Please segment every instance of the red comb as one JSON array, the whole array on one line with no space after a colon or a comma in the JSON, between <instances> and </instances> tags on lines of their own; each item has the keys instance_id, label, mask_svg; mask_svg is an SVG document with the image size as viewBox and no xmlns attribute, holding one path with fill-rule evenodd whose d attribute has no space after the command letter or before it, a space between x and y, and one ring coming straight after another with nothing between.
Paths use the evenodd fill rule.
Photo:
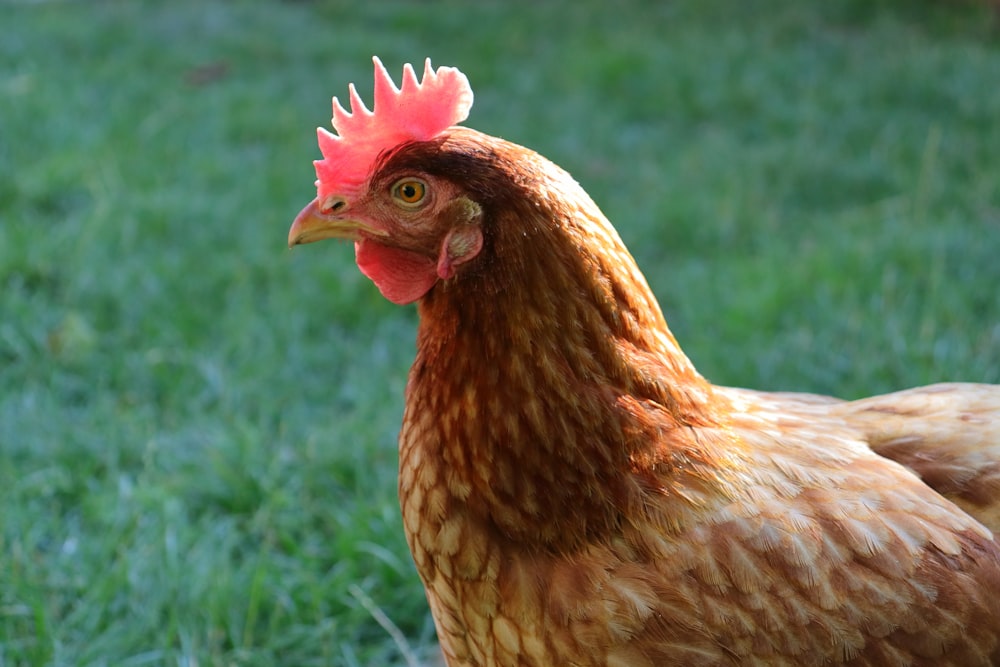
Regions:
<instances>
[{"instance_id":1,"label":"red comb","mask_svg":"<svg viewBox=\"0 0 1000 667\"><path fill-rule=\"evenodd\" d=\"M332 124L337 134L318 128L319 146L324 159L315 161L318 195L321 199L332 193L348 196L367 179L371 166L379 154L406 141L427 141L447 128L466 119L473 102L473 94L467 78L457 68L443 67L433 70L429 57L425 62L423 78L419 83L411 64L404 65L402 85L398 90L380 60L374 57L375 78L373 111L369 111L351 83L349 87L351 112L347 111L334 96Z\"/></svg>"}]
</instances>

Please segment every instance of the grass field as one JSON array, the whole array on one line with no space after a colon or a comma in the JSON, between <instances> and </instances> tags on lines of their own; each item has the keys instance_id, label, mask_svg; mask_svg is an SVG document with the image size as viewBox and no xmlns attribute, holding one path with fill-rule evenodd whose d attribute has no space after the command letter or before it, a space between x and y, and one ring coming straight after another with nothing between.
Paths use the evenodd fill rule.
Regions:
<instances>
[{"instance_id":1,"label":"grass field","mask_svg":"<svg viewBox=\"0 0 1000 667\"><path fill-rule=\"evenodd\" d=\"M954 3L677 0L663 3L426 3L208 2L7 2L0 48L0 655L0 666L410 665L433 652L432 624L402 536L395 486L395 441L415 327L415 310L387 304L358 272L347 244L285 249L287 225L314 193L315 126L329 123L329 98L353 80L370 96L371 54L379 54L395 75L404 61L458 65L469 75L478 97L468 124L537 149L574 173L617 225L657 292L674 332L703 373L718 383L858 396L941 380L1000 382L1000 39L988 10Z\"/></svg>"}]
</instances>

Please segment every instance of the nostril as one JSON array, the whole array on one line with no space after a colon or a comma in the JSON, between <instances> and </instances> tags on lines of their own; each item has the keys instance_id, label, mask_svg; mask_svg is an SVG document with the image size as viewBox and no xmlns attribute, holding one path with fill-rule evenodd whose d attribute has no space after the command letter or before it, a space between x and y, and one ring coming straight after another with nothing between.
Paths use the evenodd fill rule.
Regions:
<instances>
[{"instance_id":1,"label":"nostril","mask_svg":"<svg viewBox=\"0 0 1000 667\"><path fill-rule=\"evenodd\" d=\"M327 199L320 208L321 212L328 214L338 212L346 208L347 204L346 200L341 197L334 196Z\"/></svg>"}]
</instances>

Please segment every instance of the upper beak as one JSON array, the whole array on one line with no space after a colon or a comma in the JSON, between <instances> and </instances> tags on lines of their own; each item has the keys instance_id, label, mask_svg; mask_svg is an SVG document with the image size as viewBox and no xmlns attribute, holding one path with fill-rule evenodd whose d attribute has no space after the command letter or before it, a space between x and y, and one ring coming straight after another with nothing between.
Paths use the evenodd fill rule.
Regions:
<instances>
[{"instance_id":1,"label":"upper beak","mask_svg":"<svg viewBox=\"0 0 1000 667\"><path fill-rule=\"evenodd\" d=\"M362 222L352 219L348 216L330 212L322 212L318 197L304 207L294 220L288 235L288 246L292 247L296 245L310 243L331 238L358 240L364 234L377 236L385 236L386 232L374 228Z\"/></svg>"}]
</instances>

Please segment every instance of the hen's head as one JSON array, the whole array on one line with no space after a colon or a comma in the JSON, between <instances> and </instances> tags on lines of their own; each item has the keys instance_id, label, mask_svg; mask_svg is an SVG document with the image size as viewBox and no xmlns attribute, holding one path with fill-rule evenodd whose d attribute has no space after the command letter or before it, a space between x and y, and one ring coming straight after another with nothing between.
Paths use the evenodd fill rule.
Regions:
<instances>
[{"instance_id":1,"label":"hen's head","mask_svg":"<svg viewBox=\"0 0 1000 667\"><path fill-rule=\"evenodd\" d=\"M647 283L617 233L594 202L568 173L530 149L457 125L467 117L473 96L466 77L454 68L432 69L428 60L421 82L407 65L399 90L376 58L374 110L369 112L351 86L351 114L335 101L333 123L338 135L319 130L323 159L316 162L318 197L302 210L289 231L289 246L336 237L355 241L357 265L395 303L421 302L417 369L434 369L408 384L408 402L427 413L453 415L455 424L440 425L454 441L489 449L461 460L490 460L510 446L507 435L516 432L537 451L568 453L561 443L576 443L582 467L602 475L610 466L592 462L618 456L595 441L590 449L579 444L611 429L619 434L601 443L656 442L646 432L662 425L648 416L643 405L667 406L676 422L696 423L709 389L674 341ZM491 484L494 477L471 465L458 485ZM504 406L524 403L531 397L533 407L517 412L530 420L510 422ZM573 515L580 502L570 483L561 515ZM509 489L511 495L496 499L498 508L522 494ZM444 410L441 405L472 405L467 411ZM627 397L634 402L622 407L615 397ZM553 486L545 484L554 508ZM466 419L467 412L483 418Z\"/></svg>"},{"instance_id":2,"label":"hen's head","mask_svg":"<svg viewBox=\"0 0 1000 667\"><path fill-rule=\"evenodd\" d=\"M357 264L364 274L374 281L385 297L396 303L408 303L423 297L437 281L453 278L463 265L476 257L483 247L482 208L464 181L476 180L470 165L462 166L462 156L468 156L468 137L480 133L453 126L466 118L474 98L466 76L456 69L445 67L434 70L427 59L422 80L418 82L412 66L405 66L402 87L397 89L381 62L375 57L375 99L373 111L368 110L351 84L350 113L334 98L333 124L337 134L318 129L323 159L315 161L318 196L299 213L289 232L289 246L331 238L355 240ZM453 177L457 171L465 177L460 185Z\"/></svg>"}]
</instances>

